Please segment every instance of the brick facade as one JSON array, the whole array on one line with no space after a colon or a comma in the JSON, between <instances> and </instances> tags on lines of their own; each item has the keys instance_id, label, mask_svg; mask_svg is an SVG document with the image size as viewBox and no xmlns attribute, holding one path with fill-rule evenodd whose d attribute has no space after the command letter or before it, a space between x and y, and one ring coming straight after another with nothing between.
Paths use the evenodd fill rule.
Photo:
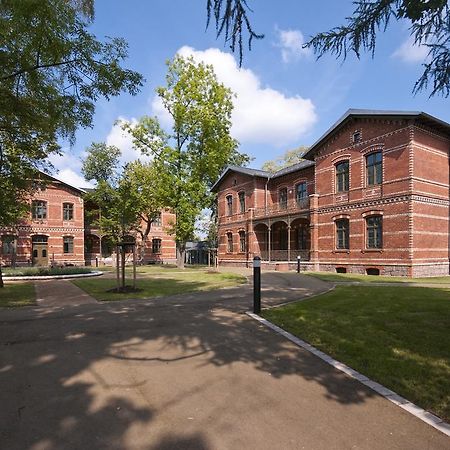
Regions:
<instances>
[{"instance_id":1,"label":"brick facade","mask_svg":"<svg viewBox=\"0 0 450 450\"><path fill-rule=\"evenodd\" d=\"M281 269L294 268L299 255L304 269L407 276L448 275L450 254L449 209L449 173L450 125L423 113L349 110L305 155L309 160L273 174L234 167L227 170L212 189L217 192L219 217L219 263L249 265L255 255L260 255L267 266ZM239 192L245 192L246 212L227 210L227 197L231 197L239 208ZM302 181L307 185L307 199L296 200ZM245 252L239 244L240 235L244 230L246 238ZM228 243L233 238L233 249Z\"/></svg>"},{"instance_id":2,"label":"brick facade","mask_svg":"<svg viewBox=\"0 0 450 450\"><path fill-rule=\"evenodd\" d=\"M93 205L86 205L83 198L85 191L73 187L49 176L49 181L42 189L38 189L30 200L31 210L29 217L14 227L7 229L0 229L0 251L2 264L22 266L31 265L95 265L101 258L105 262L112 262L115 250L109 245L107 236L102 236L102 255L100 255L99 232L88 224L86 211L90 209ZM160 220L153 222L145 246L137 235L132 237L136 240L140 262L145 263L154 262L163 263L172 263L176 261L175 240L165 231L175 219L175 215L168 211L162 211Z\"/></svg>"}]
</instances>

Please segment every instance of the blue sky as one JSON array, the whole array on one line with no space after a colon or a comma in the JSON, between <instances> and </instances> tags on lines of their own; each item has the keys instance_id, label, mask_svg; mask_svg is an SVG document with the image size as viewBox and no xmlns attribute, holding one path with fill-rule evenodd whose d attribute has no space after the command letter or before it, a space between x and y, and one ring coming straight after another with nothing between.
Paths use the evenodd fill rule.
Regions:
<instances>
[{"instance_id":1,"label":"blue sky","mask_svg":"<svg viewBox=\"0 0 450 450\"><path fill-rule=\"evenodd\" d=\"M301 49L302 42L316 33L344 23L344 18L350 15L354 7L349 0L317 0L249 1L254 10L251 18L255 31L266 35L263 40L253 42L252 51L245 51L242 69L238 68L237 57L230 53L222 38L216 40L213 26L206 30L206 0L126 0L95 0L95 20L90 29L99 37L110 36L124 37L129 45L129 57L125 65L142 73L147 80L137 97L124 94L109 101L100 100L97 105L93 129L79 130L75 146L64 148L64 156L51 158L58 172L57 177L77 186L87 185L80 175L81 159L84 149L93 141L114 144L122 149L124 162L140 156L131 147L130 141L114 123L118 119L135 120L144 115L158 115L164 124L168 120L154 94L155 88L164 84L166 69L165 61L172 58L178 52L213 64L219 79L236 93L232 133L240 141L240 150L253 156L252 167L259 168L264 162L300 145L310 145L349 108L420 110L450 122L449 100L441 97L428 98L427 91L413 96L412 89L422 70L421 66L426 49L410 45L407 22L394 22L387 32L379 34L375 59L365 53L359 61L351 54L344 63L331 56L326 56L317 61L313 53Z\"/></svg>"}]
</instances>

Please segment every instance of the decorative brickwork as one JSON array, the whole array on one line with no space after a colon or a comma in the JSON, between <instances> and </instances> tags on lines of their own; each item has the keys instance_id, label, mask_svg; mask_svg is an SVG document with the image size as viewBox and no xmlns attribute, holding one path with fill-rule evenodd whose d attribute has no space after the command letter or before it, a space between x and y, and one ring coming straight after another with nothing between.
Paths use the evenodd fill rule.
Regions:
<instances>
[{"instance_id":1,"label":"decorative brickwork","mask_svg":"<svg viewBox=\"0 0 450 450\"><path fill-rule=\"evenodd\" d=\"M219 234L219 264L250 264L254 255L260 255L265 266L292 269L298 255L315 270L357 273L378 272L385 275L406 276L427 276L449 274L450 247L449 202L449 173L450 125L423 113L349 110L339 122L310 149L306 157L315 162L315 166L297 165L274 174L236 168L227 171L215 185L214 190L218 194ZM238 192L245 190L247 211L227 215L225 211L225 198L231 196L237 202ZM336 249L336 221L340 219L348 220L348 248ZM295 199L296 184L306 180L309 200L301 204ZM246 230L249 246L244 254L238 251L237 231ZM342 177L342 164L337 175L336 165L348 160L348 182L339 179L339 189L336 183L337 176ZM232 251L227 251L225 232L234 238ZM376 177L368 174L369 166L377 160Z\"/></svg>"}]
</instances>

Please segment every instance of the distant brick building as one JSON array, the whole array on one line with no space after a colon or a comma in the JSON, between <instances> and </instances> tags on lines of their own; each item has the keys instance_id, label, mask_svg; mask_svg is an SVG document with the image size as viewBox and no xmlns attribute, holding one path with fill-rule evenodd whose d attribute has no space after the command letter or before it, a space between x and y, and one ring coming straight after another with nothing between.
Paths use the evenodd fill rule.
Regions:
<instances>
[{"instance_id":1,"label":"distant brick building","mask_svg":"<svg viewBox=\"0 0 450 450\"><path fill-rule=\"evenodd\" d=\"M102 236L97 229L93 228L87 219L86 209L94 207L85 203L83 198L86 193L83 189L79 189L50 176L43 175L47 180L43 188L36 190L31 199L31 211L29 216L14 227L0 230L2 265L30 265L44 266L53 265L93 265L103 258L106 261L111 261L111 256L114 252L107 236ZM142 263L157 262L172 262L176 261L175 244L173 239L165 230L174 219L175 215L167 211L162 211L160 216L153 222L148 236L144 246L139 236L130 236L130 241L135 240L138 250L138 257ZM102 256L100 252L100 237L102 241Z\"/></svg>"},{"instance_id":2,"label":"distant brick building","mask_svg":"<svg viewBox=\"0 0 450 450\"><path fill-rule=\"evenodd\" d=\"M423 112L350 110L313 145L305 156L305 161L272 174L264 171L230 166L212 188L218 196L219 234L219 264L249 265L255 255L261 256L264 265L280 269L294 268L298 255L304 268L314 270L410 276L448 275L450 255L449 200L450 125Z\"/></svg>"}]
</instances>

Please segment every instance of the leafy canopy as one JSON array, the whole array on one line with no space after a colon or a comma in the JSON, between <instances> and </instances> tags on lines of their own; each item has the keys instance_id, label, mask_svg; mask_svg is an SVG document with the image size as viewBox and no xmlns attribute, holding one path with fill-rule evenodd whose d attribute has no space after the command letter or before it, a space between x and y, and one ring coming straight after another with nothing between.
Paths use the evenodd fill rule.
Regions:
<instances>
[{"instance_id":1,"label":"leafy canopy","mask_svg":"<svg viewBox=\"0 0 450 450\"><path fill-rule=\"evenodd\" d=\"M450 8L447 0L354 0L355 9L345 25L338 26L314 36L304 45L313 49L318 57L330 53L345 60L349 53L353 53L359 58L362 51L370 51L374 57L377 34L385 31L393 20L407 20L410 24L410 34L416 45L425 45L429 51L423 65L424 71L413 87L414 93L424 90L430 90L430 97L439 94L447 98L450 93ZM217 37L224 34L226 42L230 42L233 53L238 47L241 64L243 49L243 35L246 31L249 35L249 50L253 38L260 38L264 36L253 32L249 14L248 0L207 0L207 26L213 16L215 21Z\"/></svg>"},{"instance_id":2,"label":"leafy canopy","mask_svg":"<svg viewBox=\"0 0 450 450\"><path fill-rule=\"evenodd\" d=\"M0 192L8 192L0 197L0 226L11 225L17 222L17 218L24 214L27 194L32 191L32 181L38 169L49 169L46 159L48 155L59 151L61 138L73 142L77 128L91 126L96 102L100 97L108 99L124 90L135 95L142 84L142 76L136 72L120 67L127 54L127 45L124 40L117 38L107 38L102 42L88 31L89 19L93 14L91 0L1 0L0 6Z\"/></svg>"},{"instance_id":3,"label":"leafy canopy","mask_svg":"<svg viewBox=\"0 0 450 450\"><path fill-rule=\"evenodd\" d=\"M308 147L304 146L297 147L299 148L286 151L283 155L272 160L267 161L262 165L262 169L272 173L303 161L303 155L308 151Z\"/></svg>"},{"instance_id":4,"label":"leafy canopy","mask_svg":"<svg viewBox=\"0 0 450 450\"><path fill-rule=\"evenodd\" d=\"M168 62L168 72L166 78L166 86L157 89L157 93L172 119L171 131L164 131L156 118L143 117L136 126L125 122L122 127L132 135L134 145L144 154L151 155L162 190L162 203L176 213L176 221L170 231L175 237L179 251L184 251L184 243L193 237L196 219L202 210L211 205L213 198L209 189L228 164L245 164L248 160L248 156L237 152L237 143L230 135L232 105L232 92L218 81L212 67L201 63L197 65L193 59L176 56L173 60Z\"/></svg>"}]
</instances>

